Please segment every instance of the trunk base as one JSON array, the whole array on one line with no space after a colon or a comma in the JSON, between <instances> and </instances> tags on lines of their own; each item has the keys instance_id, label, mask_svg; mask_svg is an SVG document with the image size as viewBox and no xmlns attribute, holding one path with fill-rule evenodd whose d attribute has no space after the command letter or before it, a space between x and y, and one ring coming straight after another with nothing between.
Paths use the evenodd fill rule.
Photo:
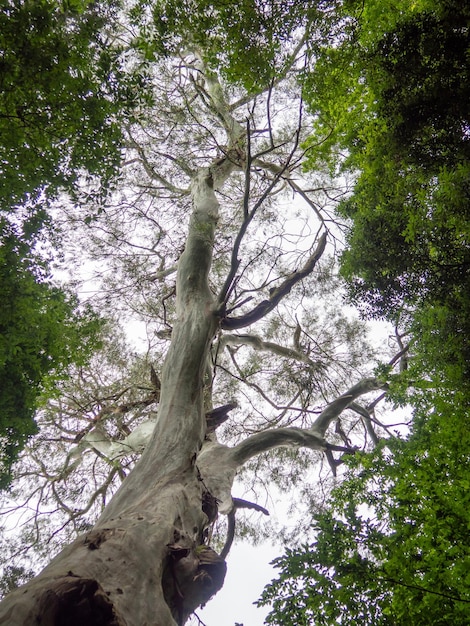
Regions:
<instances>
[{"instance_id":1,"label":"trunk base","mask_svg":"<svg viewBox=\"0 0 470 626\"><path fill-rule=\"evenodd\" d=\"M41 596L38 603L38 617L36 622L38 626L98 626L126 626L126 622L118 616L112 602L96 580L75 576L71 572L66 576L55 580Z\"/></svg>"}]
</instances>

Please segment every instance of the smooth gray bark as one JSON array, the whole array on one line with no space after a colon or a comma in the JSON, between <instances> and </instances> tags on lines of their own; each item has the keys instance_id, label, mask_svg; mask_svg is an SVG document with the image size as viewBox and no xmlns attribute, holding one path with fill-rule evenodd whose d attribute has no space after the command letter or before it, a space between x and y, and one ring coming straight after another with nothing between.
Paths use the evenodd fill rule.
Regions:
<instances>
[{"instance_id":1,"label":"smooth gray bark","mask_svg":"<svg viewBox=\"0 0 470 626\"><path fill-rule=\"evenodd\" d=\"M160 405L154 432L141 458L105 510L93 530L68 546L32 581L7 597L0 605L0 624L7 626L86 624L125 626L171 626L184 623L193 610L217 591L223 582L225 563L204 546L204 531L211 521L203 508L205 488L196 468L195 461L203 442L205 430L204 377L209 346L217 329L218 322L207 280L211 262L214 233L218 216L218 204L214 190L214 178L220 186L232 168L221 161L212 170L204 169L195 177L192 189L193 209L186 246L179 263L177 285L177 322L173 330L172 341L162 372Z\"/></svg>"},{"instance_id":2,"label":"smooth gray bark","mask_svg":"<svg viewBox=\"0 0 470 626\"><path fill-rule=\"evenodd\" d=\"M80 537L67 547L32 581L7 597L0 605L0 624L7 626L47 626L95 624L101 626L171 626L184 624L190 614L222 586L225 573L225 562L205 544L206 531L217 513L217 501L220 512L230 513L233 507L231 488L237 469L255 455L278 446L304 446L319 450L325 450L324 436L329 423L358 397L378 387L377 381L363 380L330 404L318 418L312 429L279 428L252 435L232 449L205 438L204 378L210 345L220 325L220 315L208 286L208 278L219 207L213 185L221 186L234 166L220 161L196 175L192 188L193 209L186 246L179 263L177 285L177 322L173 329L171 345L162 371L160 406L154 430L141 458L105 510L92 531ZM323 238L307 263L311 272L324 247ZM287 292L298 279L298 273L293 273L282 286ZM298 272L306 275L306 266Z\"/></svg>"},{"instance_id":3,"label":"smooth gray bark","mask_svg":"<svg viewBox=\"0 0 470 626\"><path fill-rule=\"evenodd\" d=\"M108 505L92 530L69 545L31 582L8 596L0 605L0 625L5 626L172 626L184 624L191 612L210 598L223 584L226 563L206 544L207 529L214 521L217 512L232 513L231 487L238 468L255 455L278 446L304 446L318 450L326 450L325 435L330 422L361 395L377 388L377 381L364 380L328 406L310 429L279 428L252 435L232 448L219 444L211 433L206 437L206 411L213 407L204 405L209 347L219 331L244 328L271 312L296 284L312 272L325 249L326 233L320 235L306 263L287 276L270 295L247 314L230 317L224 309L237 267L236 259L217 301L210 291L208 281L219 209L216 193L234 170L243 170L244 146L244 129L235 119L215 77L209 75L204 86L227 134L227 154L194 174L191 189L192 211L186 244L177 269L176 305L177 321L173 328L170 347L162 370L159 408L154 430L139 461ZM299 358L299 352L290 350L283 355ZM275 350L276 346L262 343L262 349ZM251 218L247 215L241 230L246 229Z\"/></svg>"}]
</instances>

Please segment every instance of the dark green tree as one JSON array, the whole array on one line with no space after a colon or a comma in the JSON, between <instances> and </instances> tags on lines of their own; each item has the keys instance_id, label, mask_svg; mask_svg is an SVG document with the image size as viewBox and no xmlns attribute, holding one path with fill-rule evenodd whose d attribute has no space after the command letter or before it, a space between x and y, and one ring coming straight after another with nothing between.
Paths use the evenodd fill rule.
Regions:
<instances>
[{"instance_id":1,"label":"dark green tree","mask_svg":"<svg viewBox=\"0 0 470 626\"><path fill-rule=\"evenodd\" d=\"M464 407L468 398L442 391L437 394L415 394L416 407L411 435L406 439L394 438L371 454L351 459L345 482L332 493L324 511L316 514L313 526L316 534L314 543L289 550L275 562L280 571L279 577L266 588L260 603L274 606L266 623L282 625L307 624L331 625L335 624L402 625L453 624L463 626L468 622L470 549L468 535L470 496L470 474L468 470L468 417Z\"/></svg>"},{"instance_id":2,"label":"dark green tree","mask_svg":"<svg viewBox=\"0 0 470 626\"><path fill-rule=\"evenodd\" d=\"M2 244L0 248L0 279L2 302L0 313L0 487L6 487L10 478L11 466L30 435L37 431L34 416L41 394L53 391L54 380L64 378L71 363L82 363L92 351L101 325L97 317L91 310L79 306L78 300L69 293L52 285L47 276L47 265L33 256L27 242L15 236L15 231L4 223L2 231Z\"/></svg>"},{"instance_id":3,"label":"dark green tree","mask_svg":"<svg viewBox=\"0 0 470 626\"><path fill-rule=\"evenodd\" d=\"M444 2L432 12L421 13L399 23L392 32L381 39L365 58L367 85L375 97L373 128L368 136L351 150L351 163L359 168L360 173L354 194L342 207L342 213L354 221L344 262L344 274L353 280L354 291L359 297L364 296L375 313L393 315L403 302L420 304L424 302L452 303L455 294L468 292L470 260L468 250L469 225L470 127L470 66L468 61L470 13L466 5Z\"/></svg>"},{"instance_id":4,"label":"dark green tree","mask_svg":"<svg viewBox=\"0 0 470 626\"><path fill-rule=\"evenodd\" d=\"M323 139L322 146L309 157L311 167L320 156L328 158L333 169L353 172L357 179L351 196L340 205L340 213L349 220L350 228L341 271L349 283L349 296L368 316L389 318L399 325L398 335L407 356L401 375L390 380L390 390L399 404L410 404L413 412L409 436L392 438L372 454L350 459L346 482L333 492L327 509L315 517L316 542L288 552L276 562L282 573L266 590L261 603L274 603L268 624L467 624L469 597L468 495L469 309L470 110L469 105L469 10L466 4L445 0L433 4L397 5L394 14L387 3L364 2L351 38L325 52L312 75L305 77L306 94L318 117L308 148Z\"/></svg>"},{"instance_id":5,"label":"dark green tree","mask_svg":"<svg viewBox=\"0 0 470 626\"><path fill-rule=\"evenodd\" d=\"M12 462L30 434L36 430L33 416L39 397L52 373L56 376L74 359L82 360L80 335L86 345L84 318L74 298L51 283L47 260L59 245L59 232L51 218L51 203L62 193L67 193L69 200L83 201L92 197L97 201L108 192L120 164L123 120L130 118L137 102L145 99L145 94L137 89L145 80L140 72L128 73L118 40L119 26L116 21L118 2L111 0L92 2L88 0L5 0L0 7L0 294L2 305L0 316L1 339L0 362L0 459L2 476L6 480ZM78 328L71 330L75 320Z\"/></svg>"},{"instance_id":6,"label":"dark green tree","mask_svg":"<svg viewBox=\"0 0 470 626\"><path fill-rule=\"evenodd\" d=\"M332 166L354 173L357 178L352 195L340 205L340 213L351 221L347 248L343 258L343 273L350 283L351 297L363 306L368 314L396 319L404 305L413 308L431 303L463 308L468 287L470 260L468 254L469 220L470 129L469 86L470 13L467 5L451 0L443 0L430 6L425 2L411 8L405 3L394 10L386 3L366 2L350 37L342 45L326 50L305 80L305 95L318 118L307 148L323 140L320 150L311 150L306 166L313 166L320 157L329 158ZM466 316L462 310L462 323Z\"/></svg>"},{"instance_id":7,"label":"dark green tree","mask_svg":"<svg viewBox=\"0 0 470 626\"><path fill-rule=\"evenodd\" d=\"M0 130L1 144L0 211L9 213L28 201L38 207L64 188L72 189L83 173L94 178L95 186L110 180L120 159L120 126L117 118L122 115L124 98L129 111L132 103L131 92L124 83L121 52L114 39L112 27L117 2L80 0L61 2L54 0L5 0L0 8Z\"/></svg>"}]
</instances>

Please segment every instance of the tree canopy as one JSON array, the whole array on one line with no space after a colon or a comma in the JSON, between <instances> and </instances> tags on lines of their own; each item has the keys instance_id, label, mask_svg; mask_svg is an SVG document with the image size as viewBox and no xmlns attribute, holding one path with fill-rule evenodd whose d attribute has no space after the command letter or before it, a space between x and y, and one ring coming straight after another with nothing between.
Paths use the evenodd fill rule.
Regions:
<instances>
[{"instance_id":1,"label":"tree canopy","mask_svg":"<svg viewBox=\"0 0 470 626\"><path fill-rule=\"evenodd\" d=\"M281 561L281 585L274 583L264 598L274 602L270 621L334 623L337 619L401 620L408 602L421 602L412 615L438 610L434 597L446 598L446 614L460 619L466 598L462 576L468 560L464 550L465 498L452 508L468 478L456 479L465 451L466 343L459 338L465 329L466 235L463 203L466 181L464 150L465 137L440 118L430 122L438 80L451 64L463 77L466 30L454 25L444 2L438 6L384 2L196 2L184 7L179 2L142 0L122 3L12 3L11 23L25 12L29 45L42 39L43 10L55 49L65 36L64 64L53 60L39 73L40 101L58 103L64 92L46 86L48 70L64 72L71 108L58 115L56 129L44 118L35 137L47 156L37 178L34 170L4 221L5 286L13 308L6 311L6 375L19 380L31 395L55 382L54 391L37 402L25 392L11 410L36 408L37 429L12 469L13 483L3 498L4 526L1 538L5 591L32 577L23 590L10 593L0 605L0 623L26 624L41 618L59 624L72 614L77 623L181 625L223 585L227 556L236 533L254 537L275 533L294 546ZM295 535L257 518L268 513L267 486L273 484L300 520ZM395 323L388 340L372 348L365 323L343 301L345 276L349 284L349 302ZM49 283L48 246L57 240L82 302ZM131 346L122 329L137 324L145 339ZM432 25L443 50L435 52L426 33ZM443 114L454 120L466 109L462 93L461 107ZM58 152L47 131L63 133ZM427 112L411 120L412 111L423 100ZM431 155L438 145L443 161L437 165ZM453 216L444 210L452 188ZM444 558L452 565L448 574L439 570ZM102 325L87 306L109 319ZM444 52L450 41L455 52L451 61ZM311 511L317 518L312 544ZM414 89L401 91L404 77ZM22 133L19 146L30 149Z\"/></svg>"},{"instance_id":2,"label":"tree canopy","mask_svg":"<svg viewBox=\"0 0 470 626\"><path fill-rule=\"evenodd\" d=\"M410 436L405 439L393 438L374 452L348 461L349 468L343 483L333 491L323 510L314 514L313 528L316 538L314 542L288 550L285 555L275 560L280 575L265 589L261 602L273 606L267 624L368 624L373 625L400 624L466 624L470 600L468 571L470 556L468 540L469 506L468 445L469 441L465 406L468 401L462 394L440 391L436 393L419 393L411 400L416 404Z\"/></svg>"},{"instance_id":3,"label":"tree canopy","mask_svg":"<svg viewBox=\"0 0 470 626\"><path fill-rule=\"evenodd\" d=\"M14 231L4 223L0 251L0 281L2 292L2 303L0 317L0 488L6 487L11 476L11 466L30 435L38 431L34 418L40 396L49 388L49 394L53 389L53 380L65 377L69 364L83 362L94 348L100 325L98 317L90 310L80 308L77 299L63 290L50 284L40 272L41 266L32 259L27 244L16 237Z\"/></svg>"},{"instance_id":4,"label":"tree canopy","mask_svg":"<svg viewBox=\"0 0 470 626\"><path fill-rule=\"evenodd\" d=\"M462 297L468 290L468 178L469 156L468 125L469 121L468 96L468 6L446 0L437 3L415 3L412 8L399 4L395 12L387 3L366 2L353 36L326 53L306 80L306 97L318 116L315 132L307 144L326 138L319 150L312 150L306 162L313 167L316 159L326 156L335 167L358 172L353 194L338 209L353 222L343 260L343 273L351 282L352 296L367 304L369 314L396 318L404 303L412 306ZM373 24L386 18L385 33ZM337 156L341 149L347 155L342 159Z\"/></svg>"},{"instance_id":5,"label":"tree canopy","mask_svg":"<svg viewBox=\"0 0 470 626\"><path fill-rule=\"evenodd\" d=\"M33 417L40 394L45 391L52 374L56 377L74 360L81 362L85 353L79 338L87 345L86 332L94 333L86 320L91 313L79 313L78 301L51 281L50 265L60 254L60 228L52 222L52 202L62 194L63 203L94 197L96 202L109 191L111 181L118 175L122 146L122 123L132 115L137 103L147 97L136 89L143 86L144 76L126 68L124 56L111 25L116 18L118 2L35 0L9 0L0 6L0 266L1 320L2 346L0 359L2 399L0 411L2 482L7 479L10 465L30 434L37 430Z\"/></svg>"},{"instance_id":6,"label":"tree canopy","mask_svg":"<svg viewBox=\"0 0 470 626\"><path fill-rule=\"evenodd\" d=\"M112 45L112 33L104 28L112 18L116 3L79 0L61 3L54 0L9 0L3 3L0 11L1 85L0 108L1 158L2 165L0 193L2 212L11 212L18 204L57 194L58 189L76 183L80 170L109 181L120 157L120 127L117 122L118 96L122 100L125 88L118 60L119 48Z\"/></svg>"},{"instance_id":7,"label":"tree canopy","mask_svg":"<svg viewBox=\"0 0 470 626\"><path fill-rule=\"evenodd\" d=\"M336 3L306 3L299 0L269 0L262 2L247 0L242 2L210 1L193 1L185 5L175 0L139 0L131 10L131 18L141 29L136 41L147 57L153 59L155 55L168 57L186 50L197 49L201 54L207 67L220 73L231 83L242 85L251 93L262 92L270 82L284 75L291 66L292 59L298 51L299 42L294 35L304 29L303 42L313 48L327 36L331 36L333 26L339 17L334 11Z\"/></svg>"}]
</instances>

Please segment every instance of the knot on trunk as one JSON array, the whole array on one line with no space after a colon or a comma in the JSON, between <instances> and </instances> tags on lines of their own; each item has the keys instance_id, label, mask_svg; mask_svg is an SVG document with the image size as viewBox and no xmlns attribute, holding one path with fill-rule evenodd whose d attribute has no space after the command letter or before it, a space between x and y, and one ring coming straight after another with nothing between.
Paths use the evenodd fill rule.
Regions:
<instances>
[{"instance_id":1,"label":"knot on trunk","mask_svg":"<svg viewBox=\"0 0 470 626\"><path fill-rule=\"evenodd\" d=\"M229 416L229 412L236 408L237 408L238 404L233 402L219 407L205 413L207 429L206 435L212 433L222 424L227 420Z\"/></svg>"},{"instance_id":2,"label":"knot on trunk","mask_svg":"<svg viewBox=\"0 0 470 626\"><path fill-rule=\"evenodd\" d=\"M217 518L218 514L218 508L219 500L215 497L206 489L202 494L202 510L206 515L208 519L209 524L213 524Z\"/></svg>"},{"instance_id":3,"label":"knot on trunk","mask_svg":"<svg viewBox=\"0 0 470 626\"><path fill-rule=\"evenodd\" d=\"M86 545L89 550L95 550L99 549L102 544L111 536L115 534L115 529L103 528L105 529L97 529L93 530L86 535L84 541L84 545Z\"/></svg>"},{"instance_id":4,"label":"knot on trunk","mask_svg":"<svg viewBox=\"0 0 470 626\"><path fill-rule=\"evenodd\" d=\"M191 613L199 606L206 603L223 585L227 568L224 559L211 548L205 545L200 545L195 548L186 548L178 544L173 544L168 547L170 551L170 567L164 576L164 587L166 600L179 624L184 624Z\"/></svg>"}]
</instances>

